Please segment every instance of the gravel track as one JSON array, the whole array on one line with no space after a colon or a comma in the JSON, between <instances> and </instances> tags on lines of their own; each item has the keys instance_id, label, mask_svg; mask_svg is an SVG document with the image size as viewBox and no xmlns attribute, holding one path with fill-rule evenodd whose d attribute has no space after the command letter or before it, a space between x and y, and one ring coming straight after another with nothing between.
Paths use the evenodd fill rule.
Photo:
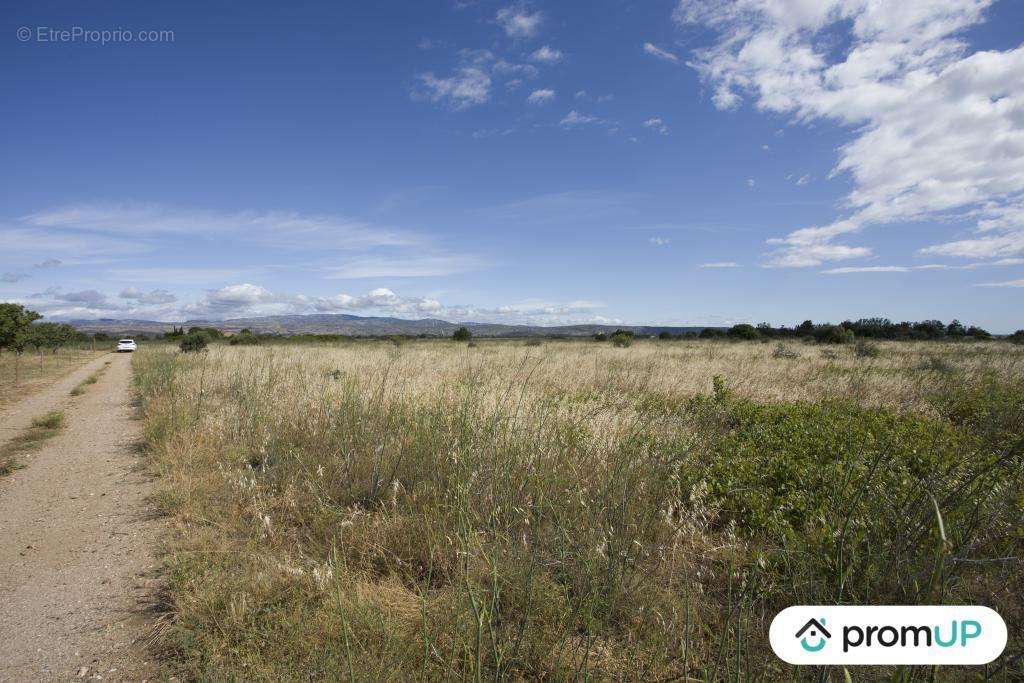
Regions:
<instances>
[{"instance_id":1,"label":"gravel track","mask_svg":"<svg viewBox=\"0 0 1024 683\"><path fill-rule=\"evenodd\" d=\"M48 388L0 412L0 443L15 435L37 416L54 409L65 410L65 427L36 453L18 457L24 467L0 480L0 681L57 681L78 680L141 681L153 678L156 670L144 642L151 620L144 607L150 602L155 582L153 550L161 527L147 501L152 485L142 470L139 455L141 429L130 404L131 355L106 355L90 362ZM111 362L96 384L89 386L83 395L71 398L68 391L107 361Z\"/></svg>"}]
</instances>

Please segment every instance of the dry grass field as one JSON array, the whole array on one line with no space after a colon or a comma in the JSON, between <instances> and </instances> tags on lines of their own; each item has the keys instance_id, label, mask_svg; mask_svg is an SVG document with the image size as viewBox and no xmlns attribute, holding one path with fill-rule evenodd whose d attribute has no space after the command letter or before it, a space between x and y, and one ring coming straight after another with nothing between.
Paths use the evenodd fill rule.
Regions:
<instances>
[{"instance_id":1,"label":"dry grass field","mask_svg":"<svg viewBox=\"0 0 1024 683\"><path fill-rule=\"evenodd\" d=\"M94 351L90 348L65 347L60 349L55 353L45 350L41 353L27 352L19 357L12 352L0 353L0 408L13 403L21 398L38 390L51 381L65 375L96 356L105 353L108 349Z\"/></svg>"},{"instance_id":2,"label":"dry grass field","mask_svg":"<svg viewBox=\"0 0 1024 683\"><path fill-rule=\"evenodd\" d=\"M642 340L625 349L591 341L480 341L473 347L448 341L358 342L342 345L211 346L207 352L184 354L169 346L142 349L133 361L153 466L160 476L159 502L174 524L165 555L168 573L159 641L175 674L200 680L419 679L843 680L843 671L794 670L776 658L767 647L767 625L778 610L792 604L986 604L1003 614L1011 634L1006 654L984 670L856 670L852 680L961 680L966 675L1018 681L1023 676L1024 574L1024 347L1002 343L884 343L859 352L852 346Z\"/></svg>"}]
</instances>

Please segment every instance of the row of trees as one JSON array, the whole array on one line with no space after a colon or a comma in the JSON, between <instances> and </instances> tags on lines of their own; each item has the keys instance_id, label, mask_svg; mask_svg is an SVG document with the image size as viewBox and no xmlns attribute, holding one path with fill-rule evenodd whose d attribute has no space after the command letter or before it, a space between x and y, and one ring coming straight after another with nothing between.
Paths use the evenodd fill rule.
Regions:
<instances>
[{"instance_id":1,"label":"row of trees","mask_svg":"<svg viewBox=\"0 0 1024 683\"><path fill-rule=\"evenodd\" d=\"M35 322L43 316L19 304L7 303L0 303L0 351L12 351L20 356L29 346L38 352L47 349L54 353L63 346L83 338L72 326L63 323Z\"/></svg>"},{"instance_id":2,"label":"row of trees","mask_svg":"<svg viewBox=\"0 0 1024 683\"><path fill-rule=\"evenodd\" d=\"M895 323L885 318L867 318L854 321L845 321L837 325L828 323L817 324L808 319L796 327L774 327L767 323L762 323L756 326L749 324L737 324L727 329L719 328L706 328L698 334L673 335L664 331L658 336L663 339L690 337L709 339L724 338L739 340L780 339L812 339L821 343L850 343L854 338L884 340L989 340L994 336L986 330L976 326L965 326L956 319L947 324L939 320ZM1024 343L1024 330L1019 330L1007 338L1012 342Z\"/></svg>"}]
</instances>

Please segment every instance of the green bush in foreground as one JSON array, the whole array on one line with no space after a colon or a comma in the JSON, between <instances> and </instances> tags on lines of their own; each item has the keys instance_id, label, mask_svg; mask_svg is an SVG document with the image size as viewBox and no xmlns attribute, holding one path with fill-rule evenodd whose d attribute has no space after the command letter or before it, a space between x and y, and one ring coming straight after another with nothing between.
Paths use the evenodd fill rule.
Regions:
<instances>
[{"instance_id":1,"label":"green bush in foreground","mask_svg":"<svg viewBox=\"0 0 1024 683\"><path fill-rule=\"evenodd\" d=\"M181 351L187 353L192 353L201 351L207 348L208 344L208 336L203 332L190 332L183 337L179 345Z\"/></svg>"}]
</instances>

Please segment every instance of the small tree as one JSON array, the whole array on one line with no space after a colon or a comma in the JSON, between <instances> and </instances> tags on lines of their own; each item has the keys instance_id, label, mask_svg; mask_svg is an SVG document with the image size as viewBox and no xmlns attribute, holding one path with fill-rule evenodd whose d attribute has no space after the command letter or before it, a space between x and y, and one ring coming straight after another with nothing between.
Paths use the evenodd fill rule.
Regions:
<instances>
[{"instance_id":1,"label":"small tree","mask_svg":"<svg viewBox=\"0 0 1024 683\"><path fill-rule=\"evenodd\" d=\"M761 336L757 329L749 324L737 324L730 328L727 333L730 338L740 340L756 340Z\"/></svg>"},{"instance_id":2,"label":"small tree","mask_svg":"<svg viewBox=\"0 0 1024 683\"><path fill-rule=\"evenodd\" d=\"M472 334L470 330L464 326L460 326L453 334L453 339L456 341L468 341L472 339Z\"/></svg>"},{"instance_id":3,"label":"small tree","mask_svg":"<svg viewBox=\"0 0 1024 683\"><path fill-rule=\"evenodd\" d=\"M621 348L629 347L633 341L633 334L628 334L620 330L615 333L611 336L611 341L614 346Z\"/></svg>"},{"instance_id":4,"label":"small tree","mask_svg":"<svg viewBox=\"0 0 1024 683\"><path fill-rule=\"evenodd\" d=\"M661 340L670 340L674 337L673 336L670 332L664 330L659 333L658 338Z\"/></svg>"},{"instance_id":5,"label":"small tree","mask_svg":"<svg viewBox=\"0 0 1024 683\"><path fill-rule=\"evenodd\" d=\"M231 345L257 345L260 340L247 329L243 329L239 334L231 336L228 343Z\"/></svg>"},{"instance_id":6,"label":"small tree","mask_svg":"<svg viewBox=\"0 0 1024 683\"><path fill-rule=\"evenodd\" d=\"M207 335L201 332L191 332L182 338L179 347L182 352L189 353L205 350L208 344Z\"/></svg>"},{"instance_id":7,"label":"small tree","mask_svg":"<svg viewBox=\"0 0 1024 683\"><path fill-rule=\"evenodd\" d=\"M9 303L1 303L0 308L0 349L14 349L16 343L21 339L22 349L25 342L24 336L32 323L42 317L39 313L28 309L19 304Z\"/></svg>"}]
</instances>

